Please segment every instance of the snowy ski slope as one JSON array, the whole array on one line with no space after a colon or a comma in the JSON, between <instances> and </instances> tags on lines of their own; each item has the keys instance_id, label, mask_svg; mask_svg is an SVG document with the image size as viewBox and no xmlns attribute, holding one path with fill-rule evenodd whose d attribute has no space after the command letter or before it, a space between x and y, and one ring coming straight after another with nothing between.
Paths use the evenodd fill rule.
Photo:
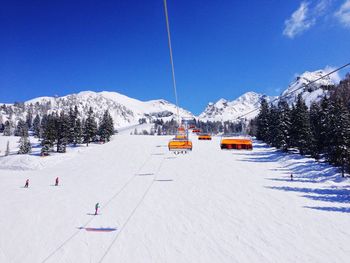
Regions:
<instances>
[{"instance_id":1,"label":"snowy ski slope","mask_svg":"<svg viewBox=\"0 0 350 263\"><path fill-rule=\"evenodd\" d=\"M240 152L220 151L218 137L210 141L198 141L193 137L194 149L190 154L176 156L168 152L166 145L170 137L144 136L134 136L123 134L114 136L113 141L104 145L96 145L76 151L71 157L38 169L24 171L0 169L0 205L1 209L0 262L155 262L228 262L347 262L350 258L350 210L349 201L350 195L349 182L337 180L334 168L294 155L286 156L257 142L252 152ZM101 205L100 215L93 216L96 201ZM30 188L22 188L26 178L30 178ZM60 187L52 186L57 175L60 179ZM293 183L288 179L292 171L295 177ZM97 231L109 228L116 231Z\"/></svg>"}]
</instances>

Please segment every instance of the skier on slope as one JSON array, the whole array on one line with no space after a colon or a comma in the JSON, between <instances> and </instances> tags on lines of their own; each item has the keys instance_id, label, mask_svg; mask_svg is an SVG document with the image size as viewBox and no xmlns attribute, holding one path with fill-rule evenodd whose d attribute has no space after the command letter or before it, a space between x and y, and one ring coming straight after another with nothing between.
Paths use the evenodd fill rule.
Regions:
<instances>
[{"instance_id":1,"label":"skier on slope","mask_svg":"<svg viewBox=\"0 0 350 263\"><path fill-rule=\"evenodd\" d=\"M25 184L24 188L28 188L29 186L29 179L27 179Z\"/></svg>"},{"instance_id":2,"label":"skier on slope","mask_svg":"<svg viewBox=\"0 0 350 263\"><path fill-rule=\"evenodd\" d=\"M98 214L98 210L100 206L99 203L96 203L95 208L95 215L97 215Z\"/></svg>"},{"instance_id":3,"label":"skier on slope","mask_svg":"<svg viewBox=\"0 0 350 263\"><path fill-rule=\"evenodd\" d=\"M56 176L55 182L55 186L58 186L59 182L59 178L57 177Z\"/></svg>"},{"instance_id":4,"label":"skier on slope","mask_svg":"<svg viewBox=\"0 0 350 263\"><path fill-rule=\"evenodd\" d=\"M293 181L293 174L291 172L290 179L291 177L291 181Z\"/></svg>"}]
</instances>

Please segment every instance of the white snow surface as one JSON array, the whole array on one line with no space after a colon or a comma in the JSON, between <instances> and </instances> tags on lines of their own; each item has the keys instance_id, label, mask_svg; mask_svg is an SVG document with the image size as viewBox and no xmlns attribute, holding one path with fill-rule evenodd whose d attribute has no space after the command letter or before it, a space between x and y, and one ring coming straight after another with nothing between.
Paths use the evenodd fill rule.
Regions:
<instances>
[{"instance_id":1,"label":"white snow surface","mask_svg":"<svg viewBox=\"0 0 350 263\"><path fill-rule=\"evenodd\" d=\"M193 151L185 155L176 155L169 153L166 145L170 137L164 136L137 136L126 133L114 136L112 141L103 145L92 144L88 147L80 147L79 151L68 149L68 153L47 157L33 156L32 162L44 162L38 169L26 170L5 169L7 161L14 162L10 157L20 158L21 156L0 157L0 205L2 209L0 244L0 262L140 262L144 263L151 262L223 262L227 263L278 262L347 262L350 257L349 199L350 191L348 180L340 180L336 168L295 154L287 155L258 142L254 143L254 151L220 151L218 136L211 141L199 141L193 136ZM116 228L111 232L92 232L85 229ZM92 215L97 202L101 204L100 215ZM28 189L22 188L27 177L31 181ZM52 186L57 175L60 179L60 186ZM0 140L2 148L8 138L1 136ZM54 164L43 161L51 159L58 161ZM290 181L291 172L294 176L294 181Z\"/></svg>"}]
</instances>

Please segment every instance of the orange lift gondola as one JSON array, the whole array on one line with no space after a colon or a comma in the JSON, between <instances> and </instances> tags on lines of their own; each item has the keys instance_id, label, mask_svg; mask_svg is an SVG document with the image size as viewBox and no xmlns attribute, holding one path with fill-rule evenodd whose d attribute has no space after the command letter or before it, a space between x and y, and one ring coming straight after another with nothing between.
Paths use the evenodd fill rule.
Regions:
<instances>
[{"instance_id":1,"label":"orange lift gondola","mask_svg":"<svg viewBox=\"0 0 350 263\"><path fill-rule=\"evenodd\" d=\"M174 151L176 153L185 153L188 151L192 151L192 143L190 140L186 139L177 139L175 138L168 142L168 147L170 151Z\"/></svg>"},{"instance_id":2,"label":"orange lift gondola","mask_svg":"<svg viewBox=\"0 0 350 263\"><path fill-rule=\"evenodd\" d=\"M250 137L246 136L229 136L227 137L223 137L221 140L220 145L221 149L236 150L252 150L253 148L252 140Z\"/></svg>"},{"instance_id":3,"label":"orange lift gondola","mask_svg":"<svg viewBox=\"0 0 350 263\"><path fill-rule=\"evenodd\" d=\"M192 150L192 143L188 138L188 130L186 129L182 126L183 127L179 127L177 133L173 139L169 141L168 146L168 147L170 151L174 151L176 153L185 153Z\"/></svg>"},{"instance_id":4,"label":"orange lift gondola","mask_svg":"<svg viewBox=\"0 0 350 263\"><path fill-rule=\"evenodd\" d=\"M202 133L198 135L198 140L211 140L212 139L211 134L207 133Z\"/></svg>"}]
</instances>

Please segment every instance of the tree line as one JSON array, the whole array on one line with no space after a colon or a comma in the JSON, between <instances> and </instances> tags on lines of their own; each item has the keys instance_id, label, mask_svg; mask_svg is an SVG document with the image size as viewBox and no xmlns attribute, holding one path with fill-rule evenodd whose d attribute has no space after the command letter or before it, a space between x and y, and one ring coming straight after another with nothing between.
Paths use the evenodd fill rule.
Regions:
<instances>
[{"instance_id":1,"label":"tree line","mask_svg":"<svg viewBox=\"0 0 350 263\"><path fill-rule=\"evenodd\" d=\"M263 141L270 145L282 150L287 151L293 148L298 149L301 155L309 155L318 160L322 157L331 164L341 167L343 177L345 171L350 171L350 74L347 74L345 78L337 85L330 89L328 93L318 102L313 102L308 109L303 99L301 94L299 94L294 104L290 106L283 98L279 100L278 105L268 104L266 100L262 98L259 114L256 119L251 122L251 130L258 139Z\"/></svg>"},{"instance_id":2,"label":"tree line","mask_svg":"<svg viewBox=\"0 0 350 263\"><path fill-rule=\"evenodd\" d=\"M31 145L29 139L29 131L31 131L33 135L41 140L42 147L41 152L43 156L48 155L50 151L54 151L62 153L66 152L66 147L70 144L74 146L78 144L86 143L87 147L92 142L108 142L114 133L114 125L113 120L108 110L105 111L101 119L97 122L91 106L86 116L82 116L76 105L74 108L70 108L68 112L62 111L58 112L54 112L41 116L38 114L34 117L28 112L25 120L20 119L17 123L15 127L11 121L6 121L3 126L3 135L8 136L13 135L21 137L20 141L20 145L18 153L23 154L31 152Z\"/></svg>"}]
</instances>

